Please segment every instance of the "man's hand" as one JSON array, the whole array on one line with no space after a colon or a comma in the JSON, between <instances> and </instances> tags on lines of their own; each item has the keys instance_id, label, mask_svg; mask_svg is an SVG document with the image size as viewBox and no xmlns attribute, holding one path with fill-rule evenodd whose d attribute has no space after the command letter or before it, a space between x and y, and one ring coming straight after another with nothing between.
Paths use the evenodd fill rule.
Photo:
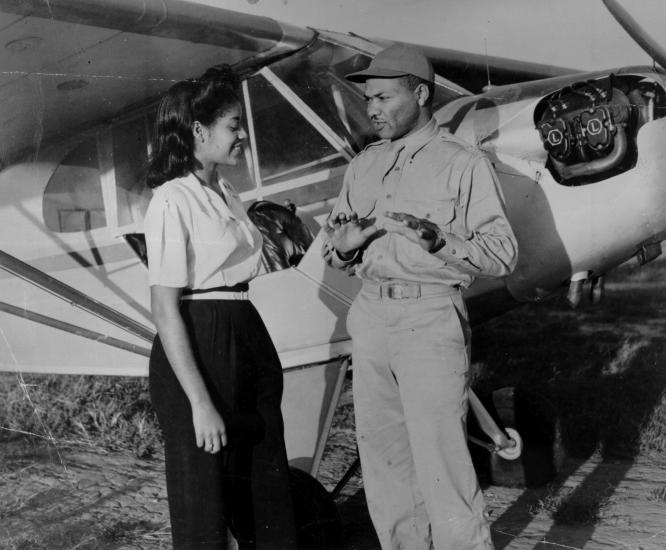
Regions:
<instances>
[{"instance_id":1,"label":"man's hand","mask_svg":"<svg viewBox=\"0 0 666 550\"><path fill-rule=\"evenodd\" d=\"M330 243L342 258L351 256L353 252L365 244L367 240L379 230L374 223L374 219L359 219L357 213L353 212L348 216L344 213L340 213L336 216L330 218L327 222L327 231Z\"/></svg>"},{"instance_id":2,"label":"man's hand","mask_svg":"<svg viewBox=\"0 0 666 550\"><path fill-rule=\"evenodd\" d=\"M421 219L409 214L401 212L386 212L385 215L391 221L387 221L384 226L386 231L402 235L411 241L417 244L426 251L430 253L436 252L443 247L446 243L445 239L441 236L438 226L432 222L426 219Z\"/></svg>"}]
</instances>

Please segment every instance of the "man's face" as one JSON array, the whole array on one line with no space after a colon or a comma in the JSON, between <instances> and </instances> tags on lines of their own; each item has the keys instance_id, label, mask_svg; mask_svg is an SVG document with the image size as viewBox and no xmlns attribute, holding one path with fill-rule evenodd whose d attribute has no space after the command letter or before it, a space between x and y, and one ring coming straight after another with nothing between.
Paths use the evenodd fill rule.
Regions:
<instances>
[{"instance_id":1,"label":"man's face","mask_svg":"<svg viewBox=\"0 0 666 550\"><path fill-rule=\"evenodd\" d=\"M415 91L409 89L402 78L369 78L365 84L365 96L367 104L367 113L379 136L384 139L397 139L407 135L417 129L419 121L420 109Z\"/></svg>"}]
</instances>

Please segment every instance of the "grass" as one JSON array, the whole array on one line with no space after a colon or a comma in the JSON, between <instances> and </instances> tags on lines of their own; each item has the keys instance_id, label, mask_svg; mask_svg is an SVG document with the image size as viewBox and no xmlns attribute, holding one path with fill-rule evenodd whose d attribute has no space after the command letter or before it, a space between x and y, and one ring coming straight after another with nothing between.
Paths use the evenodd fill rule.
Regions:
<instances>
[{"instance_id":1,"label":"grass","mask_svg":"<svg viewBox=\"0 0 666 550\"><path fill-rule=\"evenodd\" d=\"M140 458L150 458L162 449L161 434L149 398L147 379L133 378L51 375L21 375L0 372L0 441L18 437L44 439L61 444L82 444L112 451L128 451Z\"/></svg>"},{"instance_id":2,"label":"grass","mask_svg":"<svg viewBox=\"0 0 666 550\"><path fill-rule=\"evenodd\" d=\"M648 496L648 500L659 502L666 503L666 486L661 486L651 490Z\"/></svg>"},{"instance_id":3,"label":"grass","mask_svg":"<svg viewBox=\"0 0 666 550\"><path fill-rule=\"evenodd\" d=\"M170 544L170 533L163 526L144 521L116 521L106 525L82 525L76 533L68 532L62 534L63 539L55 542L57 548L69 548L83 550L113 550L119 548L133 548L140 547L146 543L152 543L152 548L157 544L165 548ZM0 550L52 550L54 543L53 535L45 534L28 534L10 539L0 540Z\"/></svg>"},{"instance_id":4,"label":"grass","mask_svg":"<svg viewBox=\"0 0 666 550\"><path fill-rule=\"evenodd\" d=\"M475 330L472 343L475 385L487 392L506 386L515 386L532 399L535 409L558 421L565 450L569 456L586 457L600 449L605 457L629 458L652 453L663 454L666 450L666 343L663 321L666 317L666 292L661 288L632 286L627 288L617 288L607 294L600 304L584 303L574 311L561 300L555 299L543 304L531 304L508 313ZM628 264L614 274L610 281L632 282L639 279L644 282L664 281L666 261L661 260L638 269Z\"/></svg>"},{"instance_id":5,"label":"grass","mask_svg":"<svg viewBox=\"0 0 666 550\"><path fill-rule=\"evenodd\" d=\"M561 524L578 526L595 525L603 518L604 512L610 501L609 496L597 494L593 491L579 492L572 489L560 489L556 491L550 491L529 510L532 515L545 514Z\"/></svg>"},{"instance_id":6,"label":"grass","mask_svg":"<svg viewBox=\"0 0 666 550\"><path fill-rule=\"evenodd\" d=\"M23 537L19 540L8 540L0 541L0 550L49 550L47 545L41 540L41 537L34 535Z\"/></svg>"},{"instance_id":7,"label":"grass","mask_svg":"<svg viewBox=\"0 0 666 550\"><path fill-rule=\"evenodd\" d=\"M584 304L573 311L561 301L523 306L476 329L473 340L474 387L490 390L505 386L518 386L552 416L557 417L567 452L571 457L588 455L600 448L607 456L632 457L642 453L666 453L666 343L662 330L654 334L645 329L666 317L666 297L662 290L627 289L615 290L599 305ZM61 443L89 445L107 450L124 450L148 459L162 448L161 435L149 399L147 379L135 378L50 375L21 375L0 372L0 440L19 437L53 439ZM659 260L639 270L630 264L621 267L610 280L626 281L660 281L666 271L666 261Z\"/></svg>"}]
</instances>

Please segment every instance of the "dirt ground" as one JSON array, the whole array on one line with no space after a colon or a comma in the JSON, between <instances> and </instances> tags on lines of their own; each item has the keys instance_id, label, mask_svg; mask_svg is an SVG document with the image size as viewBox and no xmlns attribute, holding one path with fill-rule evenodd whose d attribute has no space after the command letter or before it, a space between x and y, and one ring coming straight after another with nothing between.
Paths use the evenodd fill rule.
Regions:
<instances>
[{"instance_id":1,"label":"dirt ground","mask_svg":"<svg viewBox=\"0 0 666 550\"><path fill-rule=\"evenodd\" d=\"M590 372L590 390L569 408L589 406L605 389L603 380L624 373L618 384L627 383L627 374L648 364L655 378L643 380L646 391L636 403L619 400L609 405L607 424L596 428L588 426L565 425L565 435L578 434L588 445L561 461L558 475L545 486L527 489L496 486L488 476L480 473L497 550L584 549L658 550L666 548L666 455L658 452L636 452L628 443L622 422L628 407L644 407L645 425L649 425L649 413L665 399L666 377L659 375L666 349L666 285L657 276L646 282L633 276L609 282L603 305L571 312L559 306L534 307L514 312L479 335L476 365L486 366L503 356L507 368L516 368L521 357L538 343L535 357L541 358L539 375L559 376L572 357L578 357ZM163 465L160 457L146 462L122 453L108 453L96 449L37 440L16 440L0 444L0 550L114 549L153 550L169 548L169 531ZM331 491L355 458L351 396L348 389L343 393L318 478ZM336 500L344 524L345 550L375 550L379 548L365 509L361 474L354 475ZM516 350L514 354L500 353L497 341ZM625 452L607 452L611 447L616 450L626 444ZM500 366L496 376L509 378ZM660 275L666 274L666 262L661 262ZM563 352L563 342L567 342L569 352ZM611 435L621 433L619 443Z\"/></svg>"},{"instance_id":2,"label":"dirt ground","mask_svg":"<svg viewBox=\"0 0 666 550\"><path fill-rule=\"evenodd\" d=\"M0 484L0 548L21 550L92 549L156 550L169 548L169 528L163 466L159 460L143 461L121 453L105 453L89 449L60 449L57 453L46 445L4 444L2 452L2 480ZM571 473L559 481L561 492L603 494L606 501L595 525L584 523L573 525L560 523L540 508L547 489L528 490L495 486L484 486L484 493L492 522L493 539L498 550L583 549L661 550L666 548L666 460L606 461L597 456L581 463L569 461L566 466ZM374 550L379 548L365 510L361 478L354 476L336 501L345 526L346 550ZM330 490L347 463L329 457L319 478Z\"/></svg>"}]
</instances>

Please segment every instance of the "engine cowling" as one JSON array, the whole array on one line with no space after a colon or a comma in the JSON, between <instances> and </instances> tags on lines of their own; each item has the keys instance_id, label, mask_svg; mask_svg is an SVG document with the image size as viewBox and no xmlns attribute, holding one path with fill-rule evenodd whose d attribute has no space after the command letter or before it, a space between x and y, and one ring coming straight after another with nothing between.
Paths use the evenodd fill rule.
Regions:
<instances>
[{"instance_id":1,"label":"engine cowling","mask_svg":"<svg viewBox=\"0 0 666 550\"><path fill-rule=\"evenodd\" d=\"M536 124L549 157L549 167L558 181L572 185L580 182L581 178L605 177L610 170L619 169L624 164L630 163L635 143L636 118L633 106L625 90L627 86L612 75L602 80L581 82L562 89L546 97L538 110L541 114Z\"/></svg>"}]
</instances>

